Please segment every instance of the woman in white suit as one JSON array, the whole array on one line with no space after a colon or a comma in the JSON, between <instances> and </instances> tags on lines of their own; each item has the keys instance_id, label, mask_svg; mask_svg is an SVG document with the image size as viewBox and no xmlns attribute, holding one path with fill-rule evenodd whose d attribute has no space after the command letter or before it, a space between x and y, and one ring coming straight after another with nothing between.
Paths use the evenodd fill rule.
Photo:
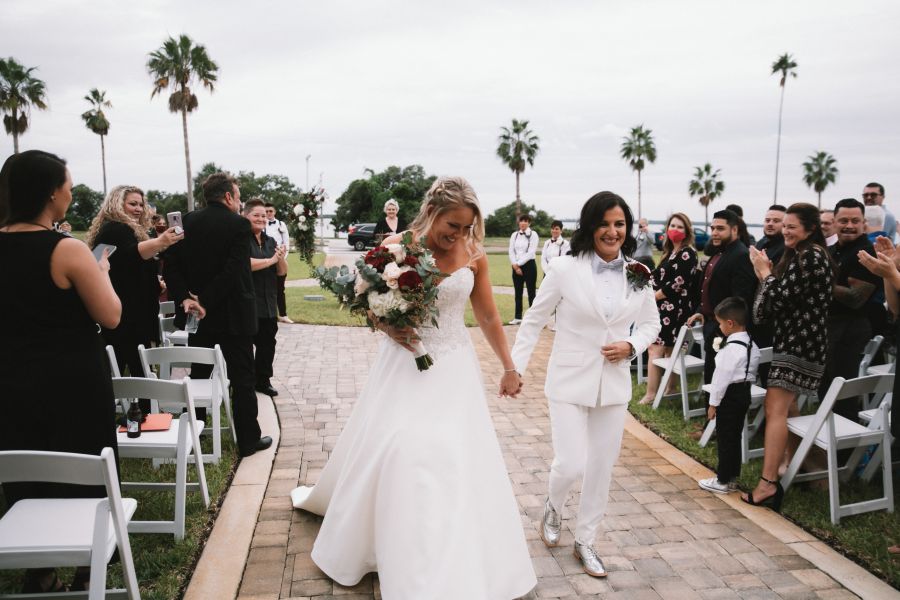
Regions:
<instances>
[{"instance_id":1,"label":"woman in white suit","mask_svg":"<svg viewBox=\"0 0 900 600\"><path fill-rule=\"evenodd\" d=\"M512 356L518 372L524 373L541 330L555 309L557 317L557 329L547 371L545 390L549 403L554 454L540 535L548 547L560 544L561 514L569 489L583 475L574 550L587 574L603 578L607 572L592 546L606 509L613 466L619 454L627 405L631 397L630 360L655 340L661 327L648 268L627 257L636 247L632 234L633 216L624 199L610 192L600 192L587 200L571 242L571 255L556 258L517 334Z\"/></svg>"}]
</instances>

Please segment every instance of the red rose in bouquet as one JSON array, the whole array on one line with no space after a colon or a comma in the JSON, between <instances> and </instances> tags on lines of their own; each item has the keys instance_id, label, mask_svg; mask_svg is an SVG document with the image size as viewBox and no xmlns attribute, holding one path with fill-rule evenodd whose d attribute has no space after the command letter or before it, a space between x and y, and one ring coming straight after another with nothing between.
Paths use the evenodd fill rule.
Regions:
<instances>
[{"instance_id":1,"label":"red rose in bouquet","mask_svg":"<svg viewBox=\"0 0 900 600\"><path fill-rule=\"evenodd\" d=\"M417 257L411 254L407 254L407 255L403 262L404 265L414 267L420 263Z\"/></svg>"},{"instance_id":2,"label":"red rose in bouquet","mask_svg":"<svg viewBox=\"0 0 900 600\"><path fill-rule=\"evenodd\" d=\"M649 285L650 283L652 273L647 266L637 261L632 261L627 263L626 268L626 277L631 286L634 291L638 291Z\"/></svg>"},{"instance_id":3,"label":"red rose in bouquet","mask_svg":"<svg viewBox=\"0 0 900 600\"><path fill-rule=\"evenodd\" d=\"M401 274L398 279L398 285L400 289L409 290L418 288L422 285L423 281L420 275L415 271L408 271Z\"/></svg>"},{"instance_id":4,"label":"red rose in bouquet","mask_svg":"<svg viewBox=\"0 0 900 600\"><path fill-rule=\"evenodd\" d=\"M382 246L375 247L367 253L364 258L364 262L380 272L383 271L388 262L392 262L394 260L392 255Z\"/></svg>"}]
</instances>

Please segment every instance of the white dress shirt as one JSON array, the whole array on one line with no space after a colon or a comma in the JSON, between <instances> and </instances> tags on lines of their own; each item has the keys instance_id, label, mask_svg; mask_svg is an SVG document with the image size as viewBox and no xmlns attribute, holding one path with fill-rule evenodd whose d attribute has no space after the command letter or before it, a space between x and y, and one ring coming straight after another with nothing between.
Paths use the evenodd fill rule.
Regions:
<instances>
[{"instance_id":1,"label":"white dress shirt","mask_svg":"<svg viewBox=\"0 0 900 600\"><path fill-rule=\"evenodd\" d=\"M522 266L527 262L535 259L539 240L538 234L529 228L524 231L515 231L510 237L509 250L509 259L512 265Z\"/></svg>"},{"instance_id":2,"label":"white dress shirt","mask_svg":"<svg viewBox=\"0 0 900 600\"><path fill-rule=\"evenodd\" d=\"M624 263L622 268L610 269L601 269L600 266L608 263L594 252L591 256L593 274L595 286L603 308L605 316L609 318L622 300L625 282ZM624 260L621 250L617 260Z\"/></svg>"},{"instance_id":3,"label":"white dress shirt","mask_svg":"<svg viewBox=\"0 0 900 600\"><path fill-rule=\"evenodd\" d=\"M556 240L548 239L543 248L541 261L543 270L546 272L550 261L555 258L565 255L570 251L570 243L560 236Z\"/></svg>"},{"instance_id":4,"label":"white dress shirt","mask_svg":"<svg viewBox=\"0 0 900 600\"><path fill-rule=\"evenodd\" d=\"M710 385L710 396L709 405L714 406L719 406L730 384L744 381L755 382L760 359L760 352L755 343L751 344L749 370L747 366L747 348L739 344L726 342L735 340L750 344L750 337L746 331L732 333L723 343L715 358L715 368Z\"/></svg>"},{"instance_id":5,"label":"white dress shirt","mask_svg":"<svg viewBox=\"0 0 900 600\"><path fill-rule=\"evenodd\" d=\"M277 245L284 245L289 248L290 236L289 238L288 228L285 223L276 219L274 220L267 220L266 228L265 229L266 235L274 239Z\"/></svg>"}]
</instances>

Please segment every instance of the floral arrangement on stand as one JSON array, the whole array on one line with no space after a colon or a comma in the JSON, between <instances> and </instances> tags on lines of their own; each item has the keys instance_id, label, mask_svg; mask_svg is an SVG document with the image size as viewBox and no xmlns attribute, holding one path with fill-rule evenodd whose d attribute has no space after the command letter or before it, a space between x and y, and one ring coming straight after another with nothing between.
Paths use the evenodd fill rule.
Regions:
<instances>
[{"instance_id":1,"label":"floral arrangement on stand","mask_svg":"<svg viewBox=\"0 0 900 600\"><path fill-rule=\"evenodd\" d=\"M318 267L313 274L323 288L334 293L342 306L347 306L352 313L366 318L367 323L374 329L377 321L396 328L417 328L427 324L437 326L438 310L436 306L439 279L447 276L438 269L430 252L420 244L414 244L412 232L404 232L400 243L376 247L357 260L355 273L346 266L326 268ZM427 370L434 362L421 341L412 341L416 366L420 371Z\"/></svg>"},{"instance_id":2,"label":"floral arrangement on stand","mask_svg":"<svg viewBox=\"0 0 900 600\"><path fill-rule=\"evenodd\" d=\"M315 232L316 222L325 197L325 192L323 188L313 188L309 191L301 194L297 202L292 209L292 216L289 227L294 240L296 249L301 259L307 262L312 268L312 263L315 252Z\"/></svg>"}]
</instances>

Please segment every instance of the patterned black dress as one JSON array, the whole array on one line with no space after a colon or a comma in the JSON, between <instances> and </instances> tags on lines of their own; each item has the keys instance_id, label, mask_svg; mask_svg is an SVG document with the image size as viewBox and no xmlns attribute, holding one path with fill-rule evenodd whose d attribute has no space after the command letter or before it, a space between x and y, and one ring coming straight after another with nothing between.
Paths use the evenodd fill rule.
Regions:
<instances>
[{"instance_id":1,"label":"patterned black dress","mask_svg":"<svg viewBox=\"0 0 900 600\"><path fill-rule=\"evenodd\" d=\"M687 246L672 253L657 266L652 275L653 290L662 290L666 297L657 301L661 324L661 329L655 344L666 346L673 346L679 330L693 313L699 299L699 288L696 284L700 270L697 254L694 248Z\"/></svg>"},{"instance_id":2,"label":"patterned black dress","mask_svg":"<svg viewBox=\"0 0 900 600\"><path fill-rule=\"evenodd\" d=\"M817 392L824 371L827 343L827 331L826 322L832 294L833 274L832 266L826 251L817 245L810 244L802 251L793 257L780 278L770 274L759 286L753 309L754 322L771 322L774 326L773 358L768 378L768 386L778 387L801 394L813 394Z\"/></svg>"}]
</instances>

